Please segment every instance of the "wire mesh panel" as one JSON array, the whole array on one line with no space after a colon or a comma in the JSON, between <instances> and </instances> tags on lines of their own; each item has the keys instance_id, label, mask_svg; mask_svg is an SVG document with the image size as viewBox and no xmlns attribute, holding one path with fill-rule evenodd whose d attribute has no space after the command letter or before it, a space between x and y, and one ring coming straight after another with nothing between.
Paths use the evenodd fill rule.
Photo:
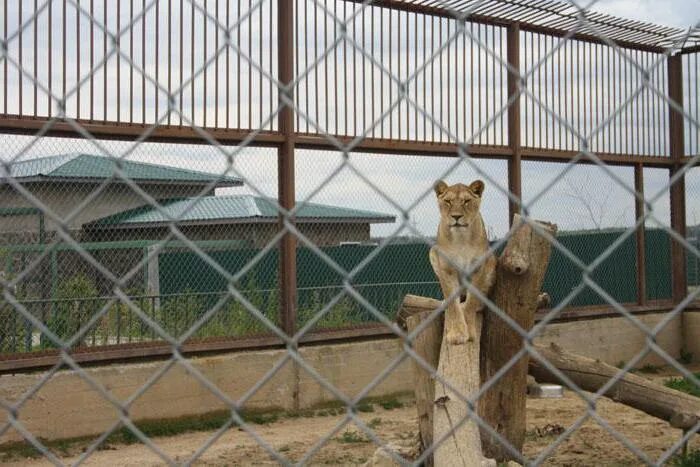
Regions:
<instances>
[{"instance_id":1,"label":"wire mesh panel","mask_svg":"<svg viewBox=\"0 0 700 467\"><path fill-rule=\"evenodd\" d=\"M274 462L282 464L479 465L483 455L524 465L661 464L696 460L700 384L692 356L699 351L698 146L698 9L682 12L685 29L613 17L572 1L115 0L0 1L0 358L0 460L14 461L28 452L56 464L153 462L220 465ZM548 251L535 296L519 302L524 286L498 292L513 276L534 277L536 258L508 260L525 227ZM563 386L561 399L527 399L512 418L497 423L485 408L500 390L499 415L524 400L527 370ZM421 341L430 329L446 330L439 360L427 361ZM450 374L450 355L464 348L477 354ZM413 329L406 321L416 301L429 312ZM487 343L514 351L496 365ZM583 377L560 359L584 365L596 378ZM479 462L445 454L453 445ZM462 385L468 368L473 387ZM558 390L532 384L531 391ZM188 438L170 436L198 430Z\"/></svg>"}]
</instances>

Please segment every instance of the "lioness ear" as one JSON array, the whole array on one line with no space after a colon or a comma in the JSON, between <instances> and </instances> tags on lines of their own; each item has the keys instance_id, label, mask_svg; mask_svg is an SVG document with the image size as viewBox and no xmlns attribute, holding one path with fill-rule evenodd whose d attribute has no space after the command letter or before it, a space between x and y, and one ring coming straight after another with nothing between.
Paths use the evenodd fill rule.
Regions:
<instances>
[{"instance_id":1,"label":"lioness ear","mask_svg":"<svg viewBox=\"0 0 700 467\"><path fill-rule=\"evenodd\" d=\"M440 195L446 191L448 187L447 183L442 180L436 182L434 186L435 193L439 196Z\"/></svg>"},{"instance_id":2,"label":"lioness ear","mask_svg":"<svg viewBox=\"0 0 700 467\"><path fill-rule=\"evenodd\" d=\"M481 180L476 180L469 185L469 188L476 196L481 197L484 190L485 186L484 182Z\"/></svg>"}]
</instances>

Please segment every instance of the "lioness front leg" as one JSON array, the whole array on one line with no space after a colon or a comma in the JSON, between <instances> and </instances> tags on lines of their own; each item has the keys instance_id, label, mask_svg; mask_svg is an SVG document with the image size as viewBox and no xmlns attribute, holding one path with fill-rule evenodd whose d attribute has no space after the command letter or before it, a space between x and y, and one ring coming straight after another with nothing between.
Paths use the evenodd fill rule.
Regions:
<instances>
[{"instance_id":1,"label":"lioness front leg","mask_svg":"<svg viewBox=\"0 0 700 467\"><path fill-rule=\"evenodd\" d=\"M449 344L456 345L461 345L466 343L469 339L469 331L463 310L460 301L460 297L461 293L457 293L456 297L448 302L445 314L445 325L446 333L445 338ZM446 300L459 289L459 283L457 274L445 266L444 262L440 260L439 255L433 248L430 252L430 260L441 287L444 297Z\"/></svg>"},{"instance_id":2,"label":"lioness front leg","mask_svg":"<svg viewBox=\"0 0 700 467\"><path fill-rule=\"evenodd\" d=\"M471 285L475 288L484 296L488 296L495 282L495 275L496 261L495 257L490 256L472 277ZM472 291L468 288L465 302L461 304L469 335L470 342L476 338L476 314L482 311L484 307L483 303Z\"/></svg>"}]
</instances>

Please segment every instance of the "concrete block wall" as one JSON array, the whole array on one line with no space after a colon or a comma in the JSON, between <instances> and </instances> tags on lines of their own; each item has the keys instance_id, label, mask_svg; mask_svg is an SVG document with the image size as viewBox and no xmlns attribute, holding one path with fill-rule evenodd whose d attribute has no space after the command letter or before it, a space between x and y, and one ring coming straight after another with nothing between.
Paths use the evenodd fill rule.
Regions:
<instances>
[{"instance_id":1,"label":"concrete block wall","mask_svg":"<svg viewBox=\"0 0 700 467\"><path fill-rule=\"evenodd\" d=\"M401 342L396 339L380 339L371 341L303 347L299 352L304 361L338 391L351 399L360 395L379 396L412 391L412 363L406 358L386 377L365 394L363 390L397 359L401 352ZM117 410L76 373L60 370L19 410L19 419L29 431L42 438L55 439L94 435L103 432L118 420ZM644 333L623 317L556 323L547 326L537 343L554 342L569 351L614 364L631 359L644 345ZM173 364L155 385L135 400L128 413L133 420L174 418L226 409L226 405L179 364ZM206 377L230 399L239 400L277 364L285 358L285 349L241 352L190 359L192 366ZM337 399L334 394L321 384L307 371L287 359L273 377L250 396L244 407L250 409L276 409L291 410L309 408ZM131 397L158 371L163 369L167 362L154 362L86 368L84 372L110 392L116 400L124 401ZM0 400L11 402L17 400L43 377L42 373L0 376ZM672 357L678 357L682 346L681 317L671 321L659 335L657 341ZM684 321L695 337L700 335L700 313L688 313ZM660 313L638 316L650 328L666 316ZM1 438L0 442L22 439L19 433L11 429ZM660 364L663 360L651 354L641 364ZM690 349L700 356L700 345L696 340Z\"/></svg>"}]
</instances>

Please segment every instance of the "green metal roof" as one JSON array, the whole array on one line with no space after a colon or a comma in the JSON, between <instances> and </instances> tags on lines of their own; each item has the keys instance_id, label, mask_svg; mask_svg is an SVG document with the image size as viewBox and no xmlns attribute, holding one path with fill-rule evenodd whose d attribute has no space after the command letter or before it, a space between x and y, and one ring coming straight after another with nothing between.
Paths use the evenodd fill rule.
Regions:
<instances>
[{"instance_id":1,"label":"green metal roof","mask_svg":"<svg viewBox=\"0 0 700 467\"><path fill-rule=\"evenodd\" d=\"M10 173L13 178L24 181L98 181L112 176L117 162L126 176L137 182L203 184L219 179L217 174L133 161L117 161L111 158L87 154L74 153L34 159L13 163L10 167ZM243 184L242 180L234 177L223 177L217 182L217 186L239 186ZM4 182L4 177L0 177L0 184Z\"/></svg>"},{"instance_id":2,"label":"green metal roof","mask_svg":"<svg viewBox=\"0 0 700 467\"><path fill-rule=\"evenodd\" d=\"M170 218L179 219L178 223L196 224L270 222L276 222L278 213L274 203L264 198L247 195L234 195L230 196L210 196L200 198L191 209L183 214L195 198L185 198L166 200L161 202L165 212L161 212L149 205L129 210L96 220L84 226L90 228L133 228L138 226L153 227L167 223ZM390 223L395 221L395 216L369 211L310 203L302 207L296 217L298 222L347 222Z\"/></svg>"}]
</instances>

